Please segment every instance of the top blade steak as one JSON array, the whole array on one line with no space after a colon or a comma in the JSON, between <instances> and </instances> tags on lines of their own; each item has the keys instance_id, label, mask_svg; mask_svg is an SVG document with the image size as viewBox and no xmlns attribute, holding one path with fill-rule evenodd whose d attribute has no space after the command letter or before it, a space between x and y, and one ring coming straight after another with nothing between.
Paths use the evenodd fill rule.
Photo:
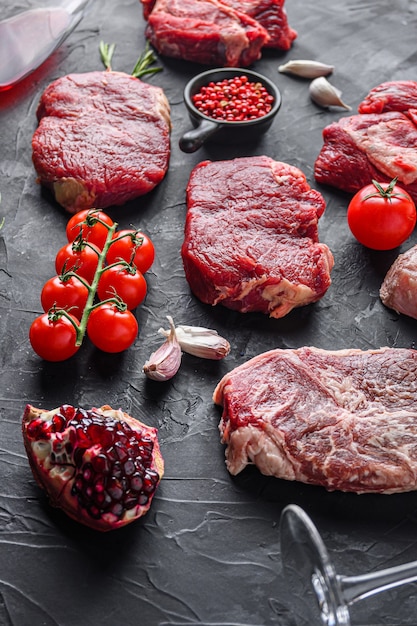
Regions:
<instances>
[{"instance_id":1,"label":"top blade steak","mask_svg":"<svg viewBox=\"0 0 417 626\"><path fill-rule=\"evenodd\" d=\"M329 351L308 347L298 349L274 350L258 355L224 376L214 391L214 402L224 407L219 427L222 440L226 445L226 463L231 474L236 474L253 462L263 474L325 487L329 491L337 490L360 493L391 493L417 490L417 351L412 349L386 348L364 351L353 349Z\"/></svg>"}]
</instances>

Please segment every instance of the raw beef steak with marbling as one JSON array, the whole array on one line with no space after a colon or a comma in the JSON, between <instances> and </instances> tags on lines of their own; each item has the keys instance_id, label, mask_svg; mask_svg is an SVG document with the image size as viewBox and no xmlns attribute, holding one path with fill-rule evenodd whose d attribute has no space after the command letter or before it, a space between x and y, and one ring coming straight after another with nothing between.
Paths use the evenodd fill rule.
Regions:
<instances>
[{"instance_id":1,"label":"raw beef steak with marbling","mask_svg":"<svg viewBox=\"0 0 417 626\"><path fill-rule=\"evenodd\" d=\"M321 194L310 187L304 174L296 167L274 160L266 155L214 162L205 161L196 166L191 174L187 188L187 211L182 256L186 277L192 291L202 302L214 305L219 304L242 312L259 311L276 318L282 317L294 308L314 302L321 299L331 284L330 273L334 263L331 251L325 244L319 243L318 220L325 210L325 202Z\"/></svg>"},{"instance_id":2,"label":"raw beef steak with marbling","mask_svg":"<svg viewBox=\"0 0 417 626\"><path fill-rule=\"evenodd\" d=\"M247 67L260 58L262 47L271 39L261 24L244 13L236 10L217 0L157 0L148 18L146 36L160 54L197 63L218 66Z\"/></svg>"},{"instance_id":3,"label":"raw beef steak with marbling","mask_svg":"<svg viewBox=\"0 0 417 626\"><path fill-rule=\"evenodd\" d=\"M226 463L231 474L236 475L249 464L255 464L263 474L325 487L328 491L337 490L360 493L391 493L417 490L417 351L411 349L391 348L363 351L356 349L333 351L305 347L297 349L274 350L258 355L224 376L215 389L213 400L224 408L219 427L222 440L226 445Z\"/></svg>"}]
</instances>

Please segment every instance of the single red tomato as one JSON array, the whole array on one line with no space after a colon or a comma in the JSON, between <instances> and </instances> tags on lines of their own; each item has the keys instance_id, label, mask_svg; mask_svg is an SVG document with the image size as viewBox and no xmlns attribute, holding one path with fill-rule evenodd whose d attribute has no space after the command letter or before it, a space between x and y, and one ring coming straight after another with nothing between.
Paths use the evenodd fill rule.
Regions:
<instances>
[{"instance_id":1,"label":"single red tomato","mask_svg":"<svg viewBox=\"0 0 417 626\"><path fill-rule=\"evenodd\" d=\"M109 229L114 225L113 220L105 213L96 209L85 209L73 215L68 222L66 228L67 241L72 242L81 234L83 238L96 245L100 250L103 248L107 238Z\"/></svg>"},{"instance_id":2,"label":"single red tomato","mask_svg":"<svg viewBox=\"0 0 417 626\"><path fill-rule=\"evenodd\" d=\"M56 256L55 265L56 272L60 275L66 271L73 271L82 277L90 283L93 281L97 267L100 251L94 244L82 243L79 245L75 242L64 245L59 251Z\"/></svg>"},{"instance_id":3,"label":"single red tomato","mask_svg":"<svg viewBox=\"0 0 417 626\"><path fill-rule=\"evenodd\" d=\"M355 194L349 204L347 212L347 219L350 230L356 239L362 244L369 248L376 250L390 250L399 246L406 241L415 228L417 215L414 201L408 193L397 184L396 177L388 184L375 181L363 188Z\"/></svg>"},{"instance_id":4,"label":"single red tomato","mask_svg":"<svg viewBox=\"0 0 417 626\"><path fill-rule=\"evenodd\" d=\"M145 298L147 291L147 283L142 273L132 266L121 265L113 265L105 269L101 276L98 284L97 293L100 300L105 300L118 295L125 304L129 310L136 308Z\"/></svg>"},{"instance_id":5,"label":"single red tomato","mask_svg":"<svg viewBox=\"0 0 417 626\"><path fill-rule=\"evenodd\" d=\"M113 238L115 241L111 243L106 258L106 263L111 264L121 260L134 264L139 271L144 274L148 271L154 262L155 254L155 250L152 241L147 235L142 232L131 230L122 230L115 233Z\"/></svg>"},{"instance_id":6,"label":"single red tomato","mask_svg":"<svg viewBox=\"0 0 417 626\"><path fill-rule=\"evenodd\" d=\"M54 307L60 309L64 309L74 315L77 319L81 319L89 294L89 289L77 277L73 276L68 277L54 276L47 281L44 285L41 292L41 303L44 311L47 312Z\"/></svg>"},{"instance_id":7,"label":"single red tomato","mask_svg":"<svg viewBox=\"0 0 417 626\"><path fill-rule=\"evenodd\" d=\"M105 352L115 353L125 350L131 346L137 336L138 330L138 324L134 315L128 310L122 310L116 304L108 303L103 303L93 308L89 316L87 324L87 333L91 341L96 347Z\"/></svg>"},{"instance_id":8,"label":"single red tomato","mask_svg":"<svg viewBox=\"0 0 417 626\"><path fill-rule=\"evenodd\" d=\"M33 321L30 327L29 334L29 339L33 349L40 357L48 361L56 362L66 360L75 354L79 348L76 344L77 332L73 324L66 316L52 313L44 313ZM78 323L77 319L73 316L74 323Z\"/></svg>"}]
</instances>

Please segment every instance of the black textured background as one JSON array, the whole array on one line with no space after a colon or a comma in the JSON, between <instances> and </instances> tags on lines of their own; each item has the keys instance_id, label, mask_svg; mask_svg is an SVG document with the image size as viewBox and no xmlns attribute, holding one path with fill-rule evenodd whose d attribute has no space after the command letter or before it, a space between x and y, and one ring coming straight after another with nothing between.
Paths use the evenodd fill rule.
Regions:
<instances>
[{"instance_id":1,"label":"black textured background","mask_svg":"<svg viewBox=\"0 0 417 626\"><path fill-rule=\"evenodd\" d=\"M281 509L290 502L301 504L316 522L339 570L351 575L417 559L417 497L414 493L391 496L354 496L267 478L252 467L233 479L227 472L218 432L219 410L212 403L212 391L224 373L268 348L312 345L322 348L414 347L417 323L382 307L378 293L384 274L400 250L384 253L368 251L354 241L346 224L347 195L321 187L328 208L320 223L321 240L330 246L335 256L332 287L320 302L293 312L282 320L270 320L259 314L242 314L203 305L189 293L180 257L185 211L185 188L190 171L199 161L262 153L300 167L314 188L313 165L322 144L322 128L348 112L320 109L309 100L308 81L277 73L278 65L291 58L316 59L336 66L331 80L354 110L372 86L391 79L416 79L416 0L309 0L286 0L289 22L299 35L289 53L268 51L253 67L280 85L284 104L268 134L255 144L236 147L208 145L193 155L181 153L177 142L189 124L181 95L188 79L206 67L160 58L164 71L146 80L164 88L172 109L172 152L169 171L161 185L150 195L108 212L124 228L134 224L151 234L158 255L148 276L148 297L137 313L140 330L136 344L124 354L113 356L98 352L86 342L74 358L62 364L45 364L32 352L28 339L29 324L41 311L39 295L44 282L54 274L54 257L65 240L66 213L37 185L31 161L31 137L36 125L35 111L41 92L52 80L67 73L100 69L99 40L117 43L113 68L130 73L144 44L144 22L138 0L95 0L88 14L67 41L38 71L8 92L0 93L0 216L6 217L0 240L0 626L157 626L180 624L261 626L294 624L291 614L301 600L289 598L282 582L278 528ZM148 516L121 530L101 536L51 509L32 478L21 439L20 421L26 403L49 409L65 402L87 407L109 403L158 428L167 470ZM186 355L179 373L170 383L152 383L143 376L142 365L161 340L157 331L170 313L176 322L215 328L231 342L232 352L223 362L207 362ZM364 601L351 610L357 624L415 625L416 585L412 584ZM21 0L0 9L0 18L29 6L29 0ZM416 234L401 249L417 242Z\"/></svg>"}]
</instances>

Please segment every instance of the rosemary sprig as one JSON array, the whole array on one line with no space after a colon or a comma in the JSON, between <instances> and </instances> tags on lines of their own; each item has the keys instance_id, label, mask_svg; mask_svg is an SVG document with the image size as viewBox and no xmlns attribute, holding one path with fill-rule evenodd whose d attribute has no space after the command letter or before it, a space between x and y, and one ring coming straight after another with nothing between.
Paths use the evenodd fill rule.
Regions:
<instances>
[{"instance_id":1,"label":"rosemary sprig","mask_svg":"<svg viewBox=\"0 0 417 626\"><path fill-rule=\"evenodd\" d=\"M114 52L116 45L114 44L107 44L100 40L99 48L101 59L104 65L107 70L111 71L111 63Z\"/></svg>"},{"instance_id":2,"label":"rosemary sprig","mask_svg":"<svg viewBox=\"0 0 417 626\"><path fill-rule=\"evenodd\" d=\"M131 74L133 77L140 78L146 75L156 73L162 71L163 67L149 67L158 60L153 52L150 48L149 43L147 40L145 49L139 57L135 65ZM101 59L106 69L111 71L112 67L111 66L112 59L116 45L114 44L108 44L100 40L99 48Z\"/></svg>"},{"instance_id":3,"label":"rosemary sprig","mask_svg":"<svg viewBox=\"0 0 417 626\"><path fill-rule=\"evenodd\" d=\"M136 63L132 72L132 76L139 78L145 75L149 74L153 74L162 71L163 67L148 67L157 61L157 59L153 51L150 48L149 43L147 40L144 52L140 55Z\"/></svg>"}]
</instances>

